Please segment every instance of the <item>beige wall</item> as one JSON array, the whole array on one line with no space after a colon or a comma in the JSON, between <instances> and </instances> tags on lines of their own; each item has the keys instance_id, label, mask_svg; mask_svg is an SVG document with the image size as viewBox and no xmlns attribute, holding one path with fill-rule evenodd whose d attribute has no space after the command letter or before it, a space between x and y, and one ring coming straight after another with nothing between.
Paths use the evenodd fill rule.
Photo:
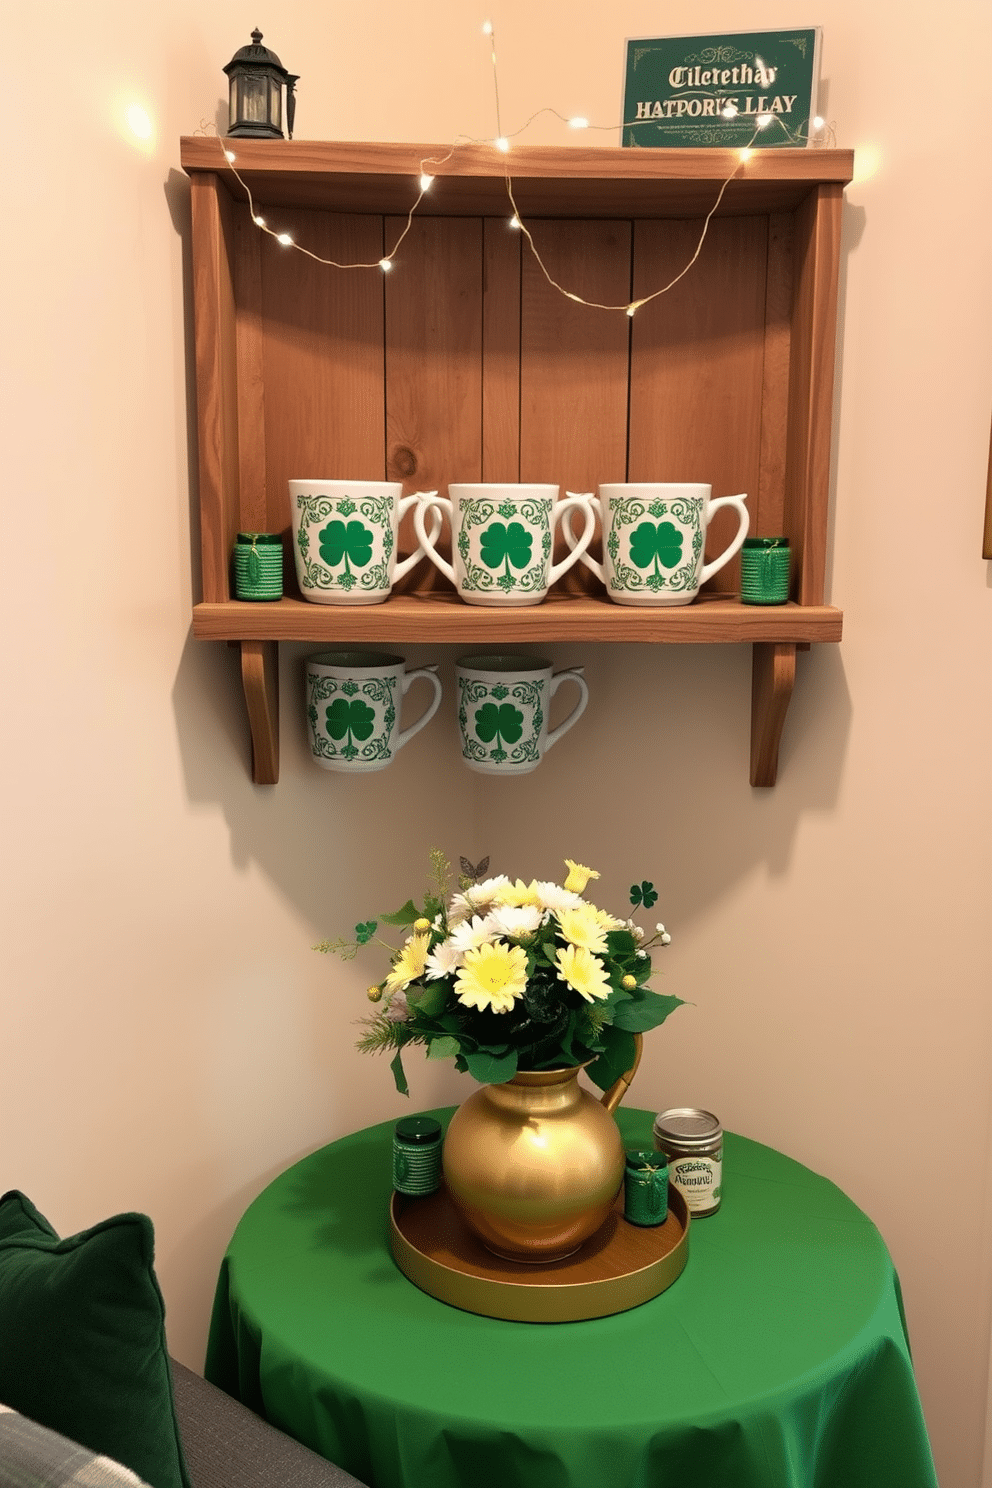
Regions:
<instances>
[{"instance_id":1,"label":"beige wall","mask_svg":"<svg viewBox=\"0 0 992 1488\"><path fill-rule=\"evenodd\" d=\"M0 1187L23 1187L65 1232L130 1207L153 1215L174 1351L199 1366L217 1264L236 1218L265 1181L303 1152L347 1130L403 1111L386 1069L351 1049L366 982L381 966L332 964L309 947L416 889L432 842L525 875L554 876L565 853L601 869L603 901L619 907L632 877L653 877L673 938L664 985L694 1002L650 1041L637 1095L647 1107L686 1101L712 1106L730 1127L778 1146L839 1182L880 1225L901 1273L919 1376L944 1488L980 1483L989 1345L989 912L992 596L980 545L992 388L990 347L989 10L986 0L949 0L943 7L827 0L807 11L756 0L745 17L731 0L554 4L500 0L495 9L505 130L547 105L612 124L618 116L623 37L670 31L823 23L824 111L860 163L845 218L829 597L846 609L845 642L803 656L775 791L747 787L749 664L744 650L555 647L556 662L585 662L593 700L585 718L537 776L515 783L478 781L459 767L451 715L414 741L387 776L349 782L312 769L300 744L300 649L283 652L284 780L272 790L248 783L246 730L232 652L192 642L186 181L178 170L178 136L217 116L226 62L255 21L300 80L298 137L444 140L494 133L491 70L476 8L461 0L351 7L274 0L254 14L230 0L153 7L95 0L81 13L22 3L7 13L3 219L4 685L4 896ZM458 1077L412 1063L414 1108L462 1096ZM156 135L141 147L122 124L131 101L150 112ZM561 126L542 115L524 140L563 143Z\"/></svg>"}]
</instances>

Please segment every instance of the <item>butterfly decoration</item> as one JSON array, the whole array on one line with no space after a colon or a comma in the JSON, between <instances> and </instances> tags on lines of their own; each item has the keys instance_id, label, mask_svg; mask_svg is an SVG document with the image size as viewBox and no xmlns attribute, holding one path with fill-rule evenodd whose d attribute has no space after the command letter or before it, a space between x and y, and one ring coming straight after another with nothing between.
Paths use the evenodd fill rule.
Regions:
<instances>
[{"instance_id":1,"label":"butterfly decoration","mask_svg":"<svg viewBox=\"0 0 992 1488\"><path fill-rule=\"evenodd\" d=\"M484 858L475 866L465 857L461 856L459 860L462 874L466 880L473 882L480 880L488 872L490 861L488 856Z\"/></svg>"},{"instance_id":2,"label":"butterfly decoration","mask_svg":"<svg viewBox=\"0 0 992 1488\"><path fill-rule=\"evenodd\" d=\"M657 902L658 896L653 884L647 880L640 883L632 885L630 889L630 903L635 906L643 905L644 909L649 909Z\"/></svg>"}]
</instances>

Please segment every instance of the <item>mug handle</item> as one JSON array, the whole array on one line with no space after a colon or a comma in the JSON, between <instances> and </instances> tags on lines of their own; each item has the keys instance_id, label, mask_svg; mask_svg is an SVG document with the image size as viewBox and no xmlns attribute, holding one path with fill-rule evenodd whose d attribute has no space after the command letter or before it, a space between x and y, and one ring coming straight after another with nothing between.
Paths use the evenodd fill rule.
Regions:
<instances>
[{"instance_id":1,"label":"mug handle","mask_svg":"<svg viewBox=\"0 0 992 1488\"><path fill-rule=\"evenodd\" d=\"M415 550L407 557L395 564L392 583L394 583L405 576L425 555L424 545L421 541ZM397 507L397 524L412 507L416 507L421 500L436 497L438 493L434 492L415 493L402 498ZM431 535L432 540L436 540L441 527L442 519L440 512L432 508L433 529Z\"/></svg>"},{"instance_id":2,"label":"mug handle","mask_svg":"<svg viewBox=\"0 0 992 1488\"><path fill-rule=\"evenodd\" d=\"M595 530L595 513L592 503L594 499L592 493L579 494L566 492L566 499L555 504L552 526L552 535L556 526L561 525L570 551L566 557L549 568L547 583L549 587L575 564L586 552ZM583 530L578 540L573 535L571 517L576 510L583 511L585 518Z\"/></svg>"},{"instance_id":3,"label":"mug handle","mask_svg":"<svg viewBox=\"0 0 992 1488\"><path fill-rule=\"evenodd\" d=\"M423 678L431 683L433 690L433 697L428 707L419 719L407 728L398 732L394 739L393 747L395 752L424 727L435 716L441 701L442 685L433 667L426 667L405 672L402 685L401 698L405 696L414 679Z\"/></svg>"},{"instance_id":4,"label":"mug handle","mask_svg":"<svg viewBox=\"0 0 992 1488\"><path fill-rule=\"evenodd\" d=\"M569 681L576 683L580 691L579 699L573 709L558 726L547 734L544 745L545 753L576 723L586 707L589 699L589 690L584 678L582 666L561 671L552 677L549 698L549 704L561 685Z\"/></svg>"},{"instance_id":5,"label":"mug handle","mask_svg":"<svg viewBox=\"0 0 992 1488\"><path fill-rule=\"evenodd\" d=\"M436 493L421 493L415 498L417 503L414 509L414 525L422 551L453 584L457 584L453 566L436 551L435 540L440 529L441 512L446 511L453 526L453 510L451 500L446 497L441 497ZM430 537L425 530L424 515L426 508L434 508L436 515L436 524Z\"/></svg>"},{"instance_id":6,"label":"mug handle","mask_svg":"<svg viewBox=\"0 0 992 1488\"><path fill-rule=\"evenodd\" d=\"M741 548L749 530L749 513L746 505L747 493L716 498L707 503L707 527L712 517L713 513L721 507L732 505L738 513L739 523L737 533L728 548L711 562L703 565L698 581L699 586L729 562Z\"/></svg>"},{"instance_id":7,"label":"mug handle","mask_svg":"<svg viewBox=\"0 0 992 1488\"><path fill-rule=\"evenodd\" d=\"M587 504L587 509L591 512L593 521L592 528L587 535L582 533L586 540L576 539L572 530L570 521L562 523L562 530L567 544L581 561L605 585L607 581L603 564L589 554L586 550L592 538L597 514L602 522L601 504L596 493L584 493L578 498ZM567 497L571 499L575 493L566 492Z\"/></svg>"}]
</instances>

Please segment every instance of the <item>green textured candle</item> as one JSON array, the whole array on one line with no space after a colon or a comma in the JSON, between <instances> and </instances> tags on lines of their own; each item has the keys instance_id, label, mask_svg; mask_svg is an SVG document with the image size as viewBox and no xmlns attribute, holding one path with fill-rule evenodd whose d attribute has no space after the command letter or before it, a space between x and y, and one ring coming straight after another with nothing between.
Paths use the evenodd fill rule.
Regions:
<instances>
[{"instance_id":1,"label":"green textured candle","mask_svg":"<svg viewBox=\"0 0 992 1488\"><path fill-rule=\"evenodd\" d=\"M790 551L787 537L745 538L741 555L741 599L744 604L781 604L788 600L790 569Z\"/></svg>"}]
</instances>

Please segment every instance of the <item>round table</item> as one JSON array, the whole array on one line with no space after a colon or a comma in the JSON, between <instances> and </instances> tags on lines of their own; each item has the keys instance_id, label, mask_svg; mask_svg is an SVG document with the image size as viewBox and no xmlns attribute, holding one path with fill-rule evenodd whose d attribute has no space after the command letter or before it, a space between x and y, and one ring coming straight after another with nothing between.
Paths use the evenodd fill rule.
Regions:
<instances>
[{"instance_id":1,"label":"round table","mask_svg":"<svg viewBox=\"0 0 992 1488\"><path fill-rule=\"evenodd\" d=\"M259 1194L238 1225L221 1268L207 1354L207 1377L281 1428L376 1488L682 1488L936 1488L936 1478L909 1355L897 1277L876 1227L836 1186L777 1151L732 1133L726 1136L723 1205L717 1214L692 1221L687 1268L669 1290L628 1312L590 1321L548 1324L493 1320L453 1308L419 1290L394 1264L389 1243L391 1122L343 1138L297 1162ZM652 1113L623 1108L616 1114L626 1146L650 1146ZM448 1121L449 1109L427 1113Z\"/></svg>"}]
</instances>

